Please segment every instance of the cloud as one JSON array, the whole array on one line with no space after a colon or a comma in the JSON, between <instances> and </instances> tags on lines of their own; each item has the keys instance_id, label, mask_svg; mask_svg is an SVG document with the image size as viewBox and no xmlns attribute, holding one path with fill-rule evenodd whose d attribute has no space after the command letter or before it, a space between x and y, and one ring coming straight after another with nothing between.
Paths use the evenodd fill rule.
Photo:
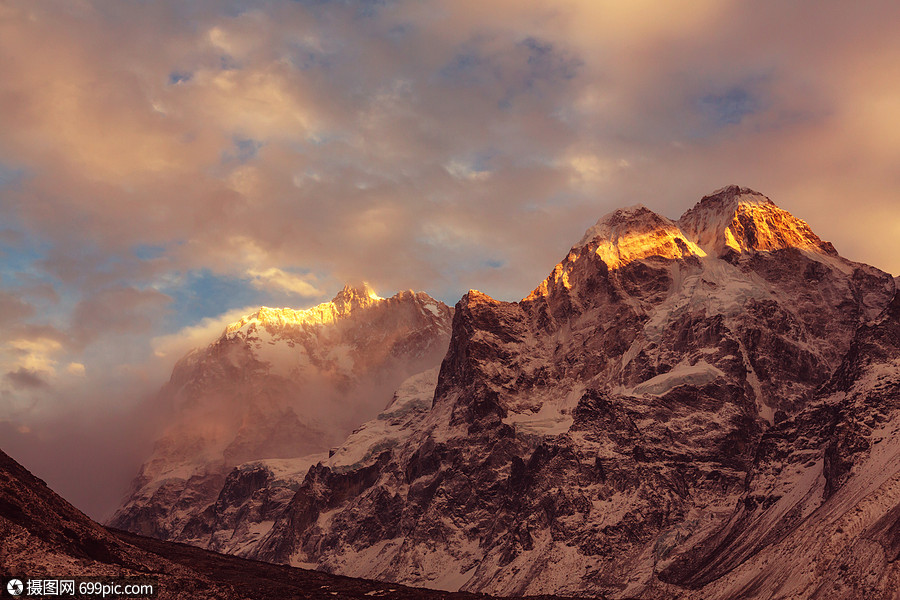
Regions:
<instances>
[{"instance_id":1,"label":"cloud","mask_svg":"<svg viewBox=\"0 0 900 600\"><path fill-rule=\"evenodd\" d=\"M143 290L125 286L118 286L101 290L80 302L73 309L73 327L75 338L83 343L88 343L100 335L135 333L145 333L150 329L154 321L154 314L161 313L171 301L170 297L154 289Z\"/></svg>"},{"instance_id":2,"label":"cloud","mask_svg":"<svg viewBox=\"0 0 900 600\"><path fill-rule=\"evenodd\" d=\"M28 303L23 300L18 294L7 292L0 290L0 326L4 326L21 320L34 314L34 308Z\"/></svg>"},{"instance_id":3,"label":"cloud","mask_svg":"<svg viewBox=\"0 0 900 600\"><path fill-rule=\"evenodd\" d=\"M531 266L529 280L544 274L582 227L610 207L656 195L658 207L679 212L697 197L731 180L752 184L806 216L821 206L810 201L809 182L853 142L867 158L849 166L840 192L825 200L832 211L875 165L888 163L896 141L887 125L896 91L882 78L864 76L883 72L893 46L883 18L829 9L798 32L776 16L801 17L802 10L766 4L759 14L742 2L658 5L574 1L550 8L538 2L501 3L475 11L473 3L390 4L361 19L351 6L277 3L224 15L207 6L184 21L176 6L133 6L111 14L90 6L76 15L16 4L21 14L9 20L5 55L32 57L7 64L14 92L5 115L13 133L4 145L39 175L28 180L19 212L32 226L59 240L72 237L65 224L80 221L105 253L136 242L166 246L171 269L209 268L226 276L301 271L377 279L390 287L443 287L445 278L416 243L433 220L456 219L456 211L469 211L481 222L507 215L509 252ZM816 132L845 122L817 152L796 155L795 147L807 147L810 119ZM389 235L377 235L377 219L366 229L346 221L356 215L389 215L396 221ZM523 211L543 210L543 239L517 221ZM267 259L255 262L235 253L232 239L247 239ZM57 209L39 212L24 196L38 195ZM501 284L510 291L531 289L524 276ZM400 269L386 268L382 257L402 255ZM775 160L775 154L794 155L793 163ZM262 285L267 278L251 275L251 284ZM723 162L726 173L705 167ZM888 202L884 191L871 202ZM176 240L192 240L178 251ZM487 168L478 156L492 156ZM846 76L860 85L843 86ZM557 209L563 197L569 210Z\"/></svg>"},{"instance_id":4,"label":"cloud","mask_svg":"<svg viewBox=\"0 0 900 600\"><path fill-rule=\"evenodd\" d=\"M86 376L86 370L84 365L80 363L74 362L70 362L66 368L66 372L72 375L81 376Z\"/></svg>"},{"instance_id":5,"label":"cloud","mask_svg":"<svg viewBox=\"0 0 900 600\"><path fill-rule=\"evenodd\" d=\"M18 370L9 372L4 375L4 379L10 382L16 389L35 389L47 387L48 383L42 378L39 372L27 369L21 366Z\"/></svg>"},{"instance_id":6,"label":"cloud","mask_svg":"<svg viewBox=\"0 0 900 600\"><path fill-rule=\"evenodd\" d=\"M253 285L259 288L264 288L273 287L301 297L310 298L320 297L324 293L315 287L310 281L316 279L313 277L289 273L277 268L272 267L261 271L254 269L248 269L247 273L252 279Z\"/></svg>"},{"instance_id":7,"label":"cloud","mask_svg":"<svg viewBox=\"0 0 900 600\"><path fill-rule=\"evenodd\" d=\"M847 256L899 274L896 191L900 185L900 82L892 75L900 59L897 2L872 2L864 10L846 3L715 1L672 2L583 0L549 3L532 0L408 0L371 4L349 2L181 3L116 3L12 0L0 7L0 253L0 373L35 372L47 386L16 389L14 379L0 378L0 415L48 414L59 408L130 401L157 388L180 355L217 337L227 322L270 303L302 307L327 297L348 280L372 280L385 295L396 289L422 288L451 303L472 286L509 301L524 297L598 217L616 207L640 202L675 218L704 194L731 182L754 187L800 217Z\"/></svg>"},{"instance_id":8,"label":"cloud","mask_svg":"<svg viewBox=\"0 0 900 600\"><path fill-rule=\"evenodd\" d=\"M62 343L56 339L44 337L38 331L38 335L32 338L21 337L10 340L7 345L13 357L12 364L19 367L18 371L26 371L30 373L43 373L51 376L55 373L56 357L63 349Z\"/></svg>"},{"instance_id":9,"label":"cloud","mask_svg":"<svg viewBox=\"0 0 900 600\"><path fill-rule=\"evenodd\" d=\"M555 166L566 169L570 172L569 180L572 185L594 185L609 180L618 169L628 168L629 164L627 160L623 159L614 160L602 157L587 151L580 151L572 149L554 162Z\"/></svg>"},{"instance_id":10,"label":"cloud","mask_svg":"<svg viewBox=\"0 0 900 600\"><path fill-rule=\"evenodd\" d=\"M455 159L443 166L449 174L456 178L465 180L474 181L484 180L490 177L490 171L485 169L479 169L477 165L473 164L467 164L463 161Z\"/></svg>"},{"instance_id":11,"label":"cloud","mask_svg":"<svg viewBox=\"0 0 900 600\"><path fill-rule=\"evenodd\" d=\"M191 350L197 348L202 348L217 339L224 331L227 325L238 321L243 317L256 311L259 307L248 306L229 311L219 315L202 319L198 324L186 327L175 333L153 338L151 342L155 355L160 358L167 358L173 361L181 358Z\"/></svg>"}]
</instances>

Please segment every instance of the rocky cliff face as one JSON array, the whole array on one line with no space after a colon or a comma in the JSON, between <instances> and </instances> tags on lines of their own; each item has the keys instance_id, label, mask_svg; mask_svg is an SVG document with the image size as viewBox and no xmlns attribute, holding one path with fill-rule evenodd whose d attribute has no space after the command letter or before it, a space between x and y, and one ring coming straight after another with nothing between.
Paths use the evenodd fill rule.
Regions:
<instances>
[{"instance_id":1,"label":"rocky cliff face","mask_svg":"<svg viewBox=\"0 0 900 600\"><path fill-rule=\"evenodd\" d=\"M600 593L623 598L728 593L747 583L742 570L769 556L762 550L794 538L811 516L844 495L849 508L861 501L854 474L862 462L889 460L873 453L874 437L887 441L893 418L890 384L876 380L900 353L889 332L896 282L880 270L843 259L802 222L753 191L732 186L707 197L675 223L640 206L617 211L600 220L526 299L509 304L472 290L456 305L449 350L441 366L431 405L392 445L372 444L362 460L342 468L324 461L312 469L266 534L244 551L256 558L393 581L501 593ZM890 539L893 523L872 521L865 539ZM878 386L883 405L875 414L867 404ZM863 534L844 528L851 544Z\"/></svg>"},{"instance_id":2,"label":"rocky cliff face","mask_svg":"<svg viewBox=\"0 0 900 600\"><path fill-rule=\"evenodd\" d=\"M447 348L453 310L424 293L402 292L389 299L379 298L368 286L346 287L331 302L303 311L264 308L227 327L221 337L205 349L193 351L178 363L157 401L176 416L135 480L129 498L111 521L112 526L163 539L183 540L218 547L222 541L209 541L209 515L226 512L261 486L269 488L267 500L254 516L254 527L287 500L317 455L341 443L356 426L378 415L403 379L438 365ZM224 517L231 529L238 514ZM269 459L268 467L258 464L259 459Z\"/></svg>"},{"instance_id":3,"label":"rocky cliff face","mask_svg":"<svg viewBox=\"0 0 900 600\"><path fill-rule=\"evenodd\" d=\"M810 405L767 431L761 438L741 501L720 531L677 558L659 578L693 590L689 596L700 598L771 597L848 599L863 598L896 598L900 579L897 560L900 503L900 295L896 297L879 317L859 327L843 362Z\"/></svg>"}]
</instances>

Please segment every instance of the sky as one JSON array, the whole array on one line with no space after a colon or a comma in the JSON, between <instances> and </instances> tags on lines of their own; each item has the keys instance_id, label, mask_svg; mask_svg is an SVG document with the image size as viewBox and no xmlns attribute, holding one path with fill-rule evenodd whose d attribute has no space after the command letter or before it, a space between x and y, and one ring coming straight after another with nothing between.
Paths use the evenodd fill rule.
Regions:
<instances>
[{"instance_id":1,"label":"sky","mask_svg":"<svg viewBox=\"0 0 900 600\"><path fill-rule=\"evenodd\" d=\"M348 281L368 280L383 297L402 289L424 290L452 305L471 287L508 301L525 297L597 219L614 208L639 203L675 219L704 195L731 183L752 187L802 219L846 257L900 275L900 2L795 1L421 0L180 1L0 0L0 446L78 506L99 519L115 507L159 427L151 400L185 351L212 341L227 324L261 305L303 308L329 299Z\"/></svg>"}]
</instances>

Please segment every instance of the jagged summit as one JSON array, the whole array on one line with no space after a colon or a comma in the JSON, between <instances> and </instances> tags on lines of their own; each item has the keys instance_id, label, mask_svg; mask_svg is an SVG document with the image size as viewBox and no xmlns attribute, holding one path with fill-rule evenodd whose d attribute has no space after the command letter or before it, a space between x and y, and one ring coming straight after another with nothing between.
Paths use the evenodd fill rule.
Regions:
<instances>
[{"instance_id":1,"label":"jagged summit","mask_svg":"<svg viewBox=\"0 0 900 600\"><path fill-rule=\"evenodd\" d=\"M332 304L349 307L364 306L385 299L378 295L368 282L348 283L332 300Z\"/></svg>"},{"instance_id":2,"label":"jagged summit","mask_svg":"<svg viewBox=\"0 0 900 600\"><path fill-rule=\"evenodd\" d=\"M737 202L764 204L774 204L771 199L751 188L733 184L729 184L712 192L702 198L698 204L711 203L730 202L739 203Z\"/></svg>"},{"instance_id":3,"label":"jagged summit","mask_svg":"<svg viewBox=\"0 0 900 600\"><path fill-rule=\"evenodd\" d=\"M789 248L795 248L828 254L837 254L832 245L821 240L810 228L807 223L775 205L769 198L749 188L729 185L703 198L682 216L677 223L681 230L707 253L716 256L721 256L730 252L771 251Z\"/></svg>"},{"instance_id":4,"label":"jagged summit","mask_svg":"<svg viewBox=\"0 0 900 600\"><path fill-rule=\"evenodd\" d=\"M604 215L591 227L585 233L576 246L577 247L585 245L598 238L611 240L641 232L651 231L658 228L673 225L672 221L658 214L641 204L617 209Z\"/></svg>"},{"instance_id":5,"label":"jagged summit","mask_svg":"<svg viewBox=\"0 0 900 600\"><path fill-rule=\"evenodd\" d=\"M256 324L268 328L280 328L305 325L331 323L341 317L346 316L355 310L369 307L384 301L367 282L356 284L348 284L329 302L323 303L311 308L300 310L288 308L278 308L262 307L257 311L243 317L239 320L227 326L224 334L228 335L251 324Z\"/></svg>"},{"instance_id":6,"label":"jagged summit","mask_svg":"<svg viewBox=\"0 0 900 600\"><path fill-rule=\"evenodd\" d=\"M769 252L791 248L837 257L837 252L831 244L820 239L807 224L774 204L769 198L747 187L729 185L704 197L677 221L662 216L640 204L610 212L597 221L550 274L525 300L551 295L555 289L568 290L577 286L579 281L589 281L596 271L597 258L610 270L616 270L636 261L653 258L676 260L694 257L726 258L730 255Z\"/></svg>"},{"instance_id":7,"label":"jagged summit","mask_svg":"<svg viewBox=\"0 0 900 600\"><path fill-rule=\"evenodd\" d=\"M820 239L805 222L780 208L767 197L747 187L728 185L704 197L676 222L658 214L640 204L616 210L604 216L588 230L573 250L586 248L595 253L611 268L618 268L635 260L656 256L667 258L680 258L711 255L720 257L731 252L771 251L794 248L832 255L837 254L832 245Z\"/></svg>"},{"instance_id":8,"label":"jagged summit","mask_svg":"<svg viewBox=\"0 0 900 600\"><path fill-rule=\"evenodd\" d=\"M610 269L617 269L635 261L652 257L679 259L691 256L705 256L704 251L684 235L675 222L639 204L611 212L600 218L595 225L588 229L583 237L570 251L564 260L558 264L547 278L524 299L528 300L550 295L556 290L567 290L579 285L579 281L591 278L596 269L595 260L599 259Z\"/></svg>"},{"instance_id":9,"label":"jagged summit","mask_svg":"<svg viewBox=\"0 0 900 600\"><path fill-rule=\"evenodd\" d=\"M475 305L484 303L495 304L500 302L487 294L478 290L470 289L462 298L460 302L464 305Z\"/></svg>"},{"instance_id":10,"label":"jagged summit","mask_svg":"<svg viewBox=\"0 0 900 600\"><path fill-rule=\"evenodd\" d=\"M657 214L640 203L627 207L617 209L602 216L593 226L589 228L576 246L582 246L587 244L598 237L613 239L623 234L632 233L635 228L651 228L671 222L667 219Z\"/></svg>"},{"instance_id":11,"label":"jagged summit","mask_svg":"<svg viewBox=\"0 0 900 600\"><path fill-rule=\"evenodd\" d=\"M617 210L606 215L587 231L576 247L587 247L598 255L611 268L616 268L633 261L651 256L662 256L668 258L681 258L692 255L704 256L704 252L694 243L688 239L673 221L654 212L642 205L637 205Z\"/></svg>"}]
</instances>

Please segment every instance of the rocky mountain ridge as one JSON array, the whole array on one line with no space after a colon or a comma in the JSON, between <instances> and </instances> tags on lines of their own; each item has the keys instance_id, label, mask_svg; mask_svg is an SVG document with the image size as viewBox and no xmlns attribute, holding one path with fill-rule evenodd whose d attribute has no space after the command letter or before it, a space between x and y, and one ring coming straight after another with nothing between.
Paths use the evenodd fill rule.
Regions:
<instances>
[{"instance_id":1,"label":"rocky mountain ridge","mask_svg":"<svg viewBox=\"0 0 900 600\"><path fill-rule=\"evenodd\" d=\"M285 511L251 555L268 560L316 566L328 571L497 593L604 593L612 597L670 597L691 588L663 575L681 557L719 535L747 494L746 481L758 466L756 452L766 432L819 402L819 390L842 365L861 326L877 318L895 295L894 279L878 270L842 259L804 224L756 193L733 187L718 191L675 223L640 207L614 213L598 222L532 294L519 303L506 303L472 290L457 305L449 351L442 365L431 411L404 446L374 458L356 471L339 473L324 465L313 468ZM735 212L722 217L725 205Z\"/></svg>"},{"instance_id":2,"label":"rocky mountain ridge","mask_svg":"<svg viewBox=\"0 0 900 600\"><path fill-rule=\"evenodd\" d=\"M473 289L456 304L448 350L436 379L407 382L392 404L409 411L365 424L343 446L354 461L319 457L301 479L299 462L291 473L271 460L232 472L218 497L223 502L198 522L192 543L208 544L259 559L396 582L504 594L546 593L608 596L612 598L857 597L861 589L886 595L897 575L892 562L893 473L900 473L890 439L899 419L894 406L900 346L896 337L896 281L878 269L846 260L802 222L754 191L732 185L707 196L675 222L640 206L613 212L597 222L529 296L517 303L501 302ZM874 576L848 558L860 545L882 565ZM291 489L267 503L276 487ZM816 588L818 575L835 585ZM806 547L825 553L814 558Z\"/></svg>"}]
</instances>

